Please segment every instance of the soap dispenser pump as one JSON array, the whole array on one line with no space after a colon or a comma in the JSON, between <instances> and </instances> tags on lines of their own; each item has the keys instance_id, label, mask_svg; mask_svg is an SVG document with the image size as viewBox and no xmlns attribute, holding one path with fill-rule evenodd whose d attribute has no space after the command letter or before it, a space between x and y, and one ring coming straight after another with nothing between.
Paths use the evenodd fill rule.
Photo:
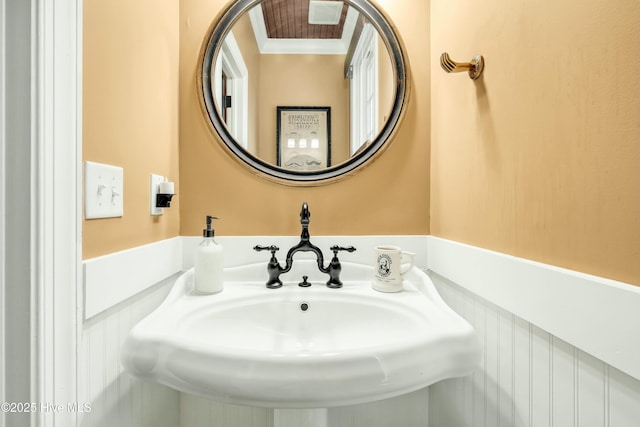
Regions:
<instances>
[{"instance_id":1,"label":"soap dispenser pump","mask_svg":"<svg viewBox=\"0 0 640 427\"><path fill-rule=\"evenodd\" d=\"M223 247L217 243L214 239L215 232L212 227L212 220L219 218L210 215L206 217L206 227L203 231L203 240L196 249L194 270L195 286L196 291L210 294L222 291L223 287Z\"/></svg>"}]
</instances>

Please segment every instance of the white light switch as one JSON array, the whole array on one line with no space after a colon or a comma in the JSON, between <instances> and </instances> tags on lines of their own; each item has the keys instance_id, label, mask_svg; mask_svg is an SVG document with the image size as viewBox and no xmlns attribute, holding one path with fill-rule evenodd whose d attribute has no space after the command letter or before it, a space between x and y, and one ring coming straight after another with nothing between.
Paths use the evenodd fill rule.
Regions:
<instances>
[{"instance_id":1,"label":"white light switch","mask_svg":"<svg viewBox=\"0 0 640 427\"><path fill-rule=\"evenodd\" d=\"M87 161L85 165L84 195L85 205L85 218L88 219L118 217L123 217L123 168L115 166L96 163Z\"/></svg>"}]
</instances>

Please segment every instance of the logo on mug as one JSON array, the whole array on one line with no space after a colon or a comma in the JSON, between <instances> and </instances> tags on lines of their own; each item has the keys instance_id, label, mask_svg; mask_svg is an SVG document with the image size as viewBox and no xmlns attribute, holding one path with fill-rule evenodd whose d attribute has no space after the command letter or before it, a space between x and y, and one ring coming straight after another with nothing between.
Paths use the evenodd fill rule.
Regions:
<instances>
[{"instance_id":1,"label":"logo on mug","mask_svg":"<svg viewBox=\"0 0 640 427\"><path fill-rule=\"evenodd\" d=\"M391 267L392 261L389 255L385 254L380 254L377 259L377 263L378 265L377 270L379 275L383 277L386 277L390 275L391 271Z\"/></svg>"}]
</instances>

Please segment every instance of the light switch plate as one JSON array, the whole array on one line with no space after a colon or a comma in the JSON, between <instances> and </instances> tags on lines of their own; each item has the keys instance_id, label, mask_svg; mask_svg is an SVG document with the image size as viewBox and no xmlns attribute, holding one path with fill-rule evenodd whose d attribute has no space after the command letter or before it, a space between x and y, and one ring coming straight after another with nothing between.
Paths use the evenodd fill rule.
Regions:
<instances>
[{"instance_id":1,"label":"light switch plate","mask_svg":"<svg viewBox=\"0 0 640 427\"><path fill-rule=\"evenodd\" d=\"M150 185L150 214L154 216L163 214L163 208L156 207L156 196L158 192L158 185L163 182L165 182L165 177L159 175L151 174Z\"/></svg>"},{"instance_id":2,"label":"light switch plate","mask_svg":"<svg viewBox=\"0 0 640 427\"><path fill-rule=\"evenodd\" d=\"M123 217L123 168L115 166L86 161L85 166L84 194L85 218L90 219L118 217Z\"/></svg>"}]
</instances>

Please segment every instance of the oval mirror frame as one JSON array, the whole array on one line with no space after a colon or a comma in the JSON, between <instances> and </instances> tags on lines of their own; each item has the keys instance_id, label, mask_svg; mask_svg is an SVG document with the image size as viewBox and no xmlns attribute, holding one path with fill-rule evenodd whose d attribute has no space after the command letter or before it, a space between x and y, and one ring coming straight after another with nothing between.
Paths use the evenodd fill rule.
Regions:
<instances>
[{"instance_id":1,"label":"oval mirror frame","mask_svg":"<svg viewBox=\"0 0 640 427\"><path fill-rule=\"evenodd\" d=\"M258 5L264 0L232 0L218 15L208 30L201 49L199 58L200 64L197 79L198 89L201 106L210 128L219 139L231 157L250 167L253 172L272 181L287 185L302 186L314 186L326 184L348 177L361 170L375 159L386 149L393 139L405 115L410 93L410 80L408 59L401 39L392 23L383 10L371 0L343 0L343 3L353 7L369 21L378 32L388 51L393 71L395 91L389 117L374 140L366 149L343 162L319 171L305 172L287 170L266 162L248 152L238 144L227 128L216 107L211 82L211 72L222 46L222 42L236 22L253 7Z\"/></svg>"}]
</instances>

